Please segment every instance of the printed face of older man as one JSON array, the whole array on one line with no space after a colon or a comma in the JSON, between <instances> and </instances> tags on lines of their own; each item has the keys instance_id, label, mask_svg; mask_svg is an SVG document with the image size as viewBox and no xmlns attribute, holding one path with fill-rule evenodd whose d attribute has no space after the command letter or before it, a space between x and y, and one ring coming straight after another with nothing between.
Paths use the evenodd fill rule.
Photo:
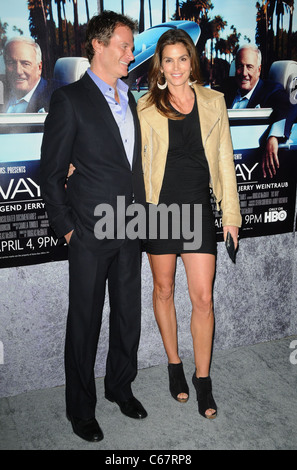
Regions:
<instances>
[{"instance_id":1,"label":"printed face of older man","mask_svg":"<svg viewBox=\"0 0 297 470\"><path fill-rule=\"evenodd\" d=\"M236 79L237 83L242 95L244 95L254 88L260 76L261 68L258 64L258 57L256 52L252 50L248 49L241 49L236 58Z\"/></svg>"},{"instance_id":2,"label":"printed face of older man","mask_svg":"<svg viewBox=\"0 0 297 470\"><path fill-rule=\"evenodd\" d=\"M6 70L6 75L10 86L13 90L18 98L25 96L30 91L34 88L40 78L42 70L42 63L37 64L35 48L28 44L16 41L9 44L7 47L5 58Z\"/></svg>"}]
</instances>

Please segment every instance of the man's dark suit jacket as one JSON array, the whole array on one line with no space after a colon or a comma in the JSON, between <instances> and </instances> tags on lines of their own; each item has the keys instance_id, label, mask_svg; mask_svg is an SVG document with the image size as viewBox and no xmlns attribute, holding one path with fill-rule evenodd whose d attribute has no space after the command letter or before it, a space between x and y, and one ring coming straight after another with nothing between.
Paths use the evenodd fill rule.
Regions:
<instances>
[{"instance_id":1,"label":"man's dark suit jacket","mask_svg":"<svg viewBox=\"0 0 297 470\"><path fill-rule=\"evenodd\" d=\"M34 113L39 112L42 108L46 112L48 112L49 108L50 101L52 93L58 88L64 84L60 82L53 80L48 80L48 81L43 78L42 77L39 83L29 102L26 112L29 113Z\"/></svg>"},{"instance_id":2,"label":"man's dark suit jacket","mask_svg":"<svg viewBox=\"0 0 297 470\"><path fill-rule=\"evenodd\" d=\"M289 97L281 84L268 80L259 79L258 83L248 103L247 108L254 108L258 107L265 108L272 108L273 111L270 117L270 122L273 123L292 116L291 110L292 106L290 103ZM225 97L227 108L231 108L238 89L238 86L234 77L230 77L225 83L223 91ZM286 121L285 130L285 137L289 138L290 133L293 122L290 118Z\"/></svg>"},{"instance_id":3,"label":"man's dark suit jacket","mask_svg":"<svg viewBox=\"0 0 297 470\"><path fill-rule=\"evenodd\" d=\"M106 100L87 72L80 80L57 90L53 93L49 113L45 121L44 134L41 152L41 189L51 225L58 237L62 237L73 229L89 249L111 248L119 246L124 240L98 240L94 235L94 227L99 218L94 215L95 206L102 203L109 204L117 216L117 196L125 196L125 207L134 202L145 204L145 197L141 157L141 136L134 98L129 90L129 103L135 126L135 144L132 171L127 158L118 127ZM70 162L77 168L68 181L66 191L64 186Z\"/></svg>"}]
</instances>

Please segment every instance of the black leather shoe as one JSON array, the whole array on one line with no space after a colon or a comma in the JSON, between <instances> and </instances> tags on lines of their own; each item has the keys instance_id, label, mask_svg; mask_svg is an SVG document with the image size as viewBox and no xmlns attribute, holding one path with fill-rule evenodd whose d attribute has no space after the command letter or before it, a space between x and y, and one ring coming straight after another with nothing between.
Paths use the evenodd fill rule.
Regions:
<instances>
[{"instance_id":1,"label":"black leather shoe","mask_svg":"<svg viewBox=\"0 0 297 470\"><path fill-rule=\"evenodd\" d=\"M96 419L94 418L87 420L82 420L71 416L67 414L67 417L70 421L72 425L73 431L74 433L83 439L90 442L98 442L102 440L104 436L102 431Z\"/></svg>"},{"instance_id":2,"label":"black leather shoe","mask_svg":"<svg viewBox=\"0 0 297 470\"><path fill-rule=\"evenodd\" d=\"M117 404L120 408L121 412L125 415L131 418L138 419L142 419L146 417L147 417L147 413L143 406L142 405L135 397L131 397L131 398L125 401L120 401L116 400L109 395L105 394L106 399L110 400L109 401L117 403Z\"/></svg>"}]
</instances>

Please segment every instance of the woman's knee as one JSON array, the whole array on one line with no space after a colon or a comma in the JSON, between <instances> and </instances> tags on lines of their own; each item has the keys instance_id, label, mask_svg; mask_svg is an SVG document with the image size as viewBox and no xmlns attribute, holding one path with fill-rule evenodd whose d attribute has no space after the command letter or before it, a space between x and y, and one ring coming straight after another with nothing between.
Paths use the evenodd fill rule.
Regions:
<instances>
[{"instance_id":1,"label":"woman's knee","mask_svg":"<svg viewBox=\"0 0 297 470\"><path fill-rule=\"evenodd\" d=\"M212 293L205 292L203 293L197 294L191 298L192 301L193 311L198 313L208 315L212 314L213 310L213 304Z\"/></svg>"},{"instance_id":2,"label":"woman's knee","mask_svg":"<svg viewBox=\"0 0 297 470\"><path fill-rule=\"evenodd\" d=\"M174 292L174 283L168 282L155 282L154 285L154 294L157 299L161 301L167 301L172 300Z\"/></svg>"}]
</instances>

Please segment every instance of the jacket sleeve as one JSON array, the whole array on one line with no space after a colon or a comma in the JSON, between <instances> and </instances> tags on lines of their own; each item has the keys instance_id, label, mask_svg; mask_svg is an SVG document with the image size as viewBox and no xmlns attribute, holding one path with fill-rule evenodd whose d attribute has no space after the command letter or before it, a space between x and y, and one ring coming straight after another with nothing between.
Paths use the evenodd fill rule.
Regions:
<instances>
[{"instance_id":1,"label":"jacket sleeve","mask_svg":"<svg viewBox=\"0 0 297 470\"><path fill-rule=\"evenodd\" d=\"M67 200L67 190L65 187L65 181L68 171L69 165L71 161L72 149L76 133L76 120L72 105L69 99L63 89L58 89L52 96L49 113L45 121L44 134L41 149L40 178L42 196L44 200L50 223L58 238L62 237L74 228L74 220L70 206Z\"/></svg>"},{"instance_id":2,"label":"jacket sleeve","mask_svg":"<svg viewBox=\"0 0 297 470\"><path fill-rule=\"evenodd\" d=\"M239 198L237 190L237 183L235 171L233 150L227 110L225 103L224 97L221 97L221 104L220 135L219 164L219 177L222 189L222 199L220 203L222 214L222 222L223 226L227 225L240 227L242 222L240 211Z\"/></svg>"}]
</instances>

